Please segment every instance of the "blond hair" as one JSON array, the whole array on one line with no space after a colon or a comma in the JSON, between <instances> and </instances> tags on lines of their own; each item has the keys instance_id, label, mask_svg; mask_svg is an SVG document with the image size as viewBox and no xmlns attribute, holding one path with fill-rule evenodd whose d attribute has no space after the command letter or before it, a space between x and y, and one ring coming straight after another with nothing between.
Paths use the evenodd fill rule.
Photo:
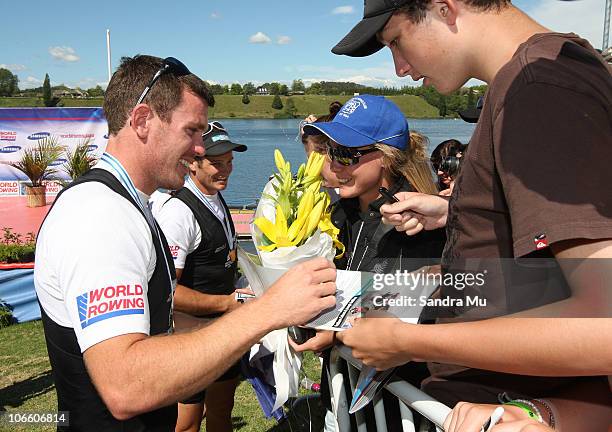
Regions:
<instances>
[{"instance_id":1,"label":"blond hair","mask_svg":"<svg viewBox=\"0 0 612 432\"><path fill-rule=\"evenodd\" d=\"M437 194L438 192L429 163L429 159L427 153L428 138L417 132L411 131L409 142L407 148L403 150L381 143L377 143L376 146L383 154L383 167L390 179L395 181L402 177L406 178L418 192L430 194Z\"/></svg>"}]
</instances>

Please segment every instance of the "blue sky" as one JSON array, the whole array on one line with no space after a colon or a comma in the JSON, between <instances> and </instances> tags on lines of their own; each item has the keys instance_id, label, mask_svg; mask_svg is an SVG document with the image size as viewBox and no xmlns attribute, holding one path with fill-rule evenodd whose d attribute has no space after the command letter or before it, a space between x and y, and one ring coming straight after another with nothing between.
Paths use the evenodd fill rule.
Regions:
<instances>
[{"instance_id":1,"label":"blue sky","mask_svg":"<svg viewBox=\"0 0 612 432\"><path fill-rule=\"evenodd\" d=\"M330 50L362 16L363 0L310 0L306 2L293 0L236 0L231 2L219 0L178 0L166 2L134 0L95 2L68 0L54 1L30 0L5 2L0 30L0 67L8 68L18 75L21 88L41 86L45 73L49 73L53 85L62 84L87 88L107 84L106 49L106 28L111 29L112 67L116 67L121 56L143 53L164 57L173 56L182 60L192 71L208 81L225 84L251 81L258 85L268 80L290 84L295 79L302 79L307 83L322 80L348 80L368 85L414 85L409 78L398 79L394 74L390 53L386 49L370 57L359 59L333 55ZM598 48L602 45L604 0L583 0L571 2L552 0L515 0L514 4L529 13L549 28L560 31L576 31Z\"/></svg>"}]
</instances>

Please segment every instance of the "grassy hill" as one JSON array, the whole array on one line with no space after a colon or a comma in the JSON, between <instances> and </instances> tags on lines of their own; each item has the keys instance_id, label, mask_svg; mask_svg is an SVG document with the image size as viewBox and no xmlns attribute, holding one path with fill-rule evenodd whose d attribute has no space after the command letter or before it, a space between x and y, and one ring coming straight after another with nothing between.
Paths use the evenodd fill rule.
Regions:
<instances>
[{"instance_id":1,"label":"grassy hill","mask_svg":"<svg viewBox=\"0 0 612 432\"><path fill-rule=\"evenodd\" d=\"M246 105L242 103L242 95L215 95L216 102L215 107L210 109L209 118L273 118L284 113L284 110L276 110L271 107L273 96L250 96L250 103ZM297 117L304 117L310 114L321 115L327 113L330 103L337 100L343 103L348 100L350 96L301 95L299 96L291 96L297 110ZM414 118L438 118L438 109L430 105L423 99L417 96L408 95L388 97L397 104L407 117ZM41 98L12 98L0 97L0 107L39 107L43 106ZM103 98L93 98L91 99L61 99L65 107L101 107ZM285 107L288 97L282 96L281 99Z\"/></svg>"}]
</instances>

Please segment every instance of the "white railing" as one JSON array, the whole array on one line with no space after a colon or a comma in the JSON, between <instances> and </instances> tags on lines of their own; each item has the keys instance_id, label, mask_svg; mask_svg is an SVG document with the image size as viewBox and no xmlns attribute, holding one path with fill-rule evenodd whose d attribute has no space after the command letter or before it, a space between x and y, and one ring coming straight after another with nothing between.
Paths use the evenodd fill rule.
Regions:
<instances>
[{"instance_id":1,"label":"white railing","mask_svg":"<svg viewBox=\"0 0 612 432\"><path fill-rule=\"evenodd\" d=\"M404 432L414 432L415 428L411 409L415 410L435 424L439 431L442 431L444 421L451 409L405 381L401 380L394 375L384 388L397 397L400 409L402 427ZM342 362L346 362L348 371L351 390L354 390L362 365L360 361L352 357L350 349L341 345L332 349L330 360L330 375L329 380L333 409L337 422L339 432L351 432L350 418L348 412L349 406L344 389L344 378L341 372L342 368ZM386 432L387 428L384 405L380 392L372 401L377 432ZM368 432L364 411L357 411L354 416L357 427L357 432Z\"/></svg>"}]
</instances>

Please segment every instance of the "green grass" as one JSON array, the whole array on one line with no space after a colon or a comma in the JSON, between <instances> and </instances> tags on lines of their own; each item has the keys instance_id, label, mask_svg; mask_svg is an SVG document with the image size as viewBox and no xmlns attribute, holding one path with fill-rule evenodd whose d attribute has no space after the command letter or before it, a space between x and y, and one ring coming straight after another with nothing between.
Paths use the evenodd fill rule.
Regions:
<instances>
[{"instance_id":1,"label":"green grass","mask_svg":"<svg viewBox=\"0 0 612 432\"><path fill-rule=\"evenodd\" d=\"M57 411L57 401L49 364L41 320L9 326L0 330L0 410L24 412L38 411L53 412ZM294 410L289 412L291 426L286 422L279 425L273 420L265 419L251 386L247 381L242 381L237 389L233 414L234 430L243 432L270 431L281 432L308 430L301 427ZM304 373L315 381L319 381L320 369L319 359L310 354L305 357L304 366ZM56 429L50 426L28 427L15 427L7 429L3 424L1 430L20 431L32 430L43 431L52 431ZM316 410L316 406L310 405L311 410ZM308 394L306 390L301 394ZM299 415L308 416L300 412ZM200 430L205 431L205 426ZM313 426L313 431L318 430Z\"/></svg>"},{"instance_id":2,"label":"green grass","mask_svg":"<svg viewBox=\"0 0 612 432\"><path fill-rule=\"evenodd\" d=\"M274 118L275 114L283 113L283 110L276 110L271 107L273 96L250 96L250 103L246 105L242 103L242 95L215 95L216 102L215 107L209 110L209 118ZM300 96L291 96L295 104L298 118L302 118L310 114L321 115L328 113L330 103L337 100L344 104L351 96L298 95ZM414 118L438 118L438 110L419 97L411 95L389 96L389 98L397 104L407 117ZM0 107L41 107L43 101L39 98L14 98L0 97ZM103 98L81 99L68 99L61 100L65 107L101 107L103 102ZM284 107L288 97L282 96L281 98Z\"/></svg>"}]
</instances>

